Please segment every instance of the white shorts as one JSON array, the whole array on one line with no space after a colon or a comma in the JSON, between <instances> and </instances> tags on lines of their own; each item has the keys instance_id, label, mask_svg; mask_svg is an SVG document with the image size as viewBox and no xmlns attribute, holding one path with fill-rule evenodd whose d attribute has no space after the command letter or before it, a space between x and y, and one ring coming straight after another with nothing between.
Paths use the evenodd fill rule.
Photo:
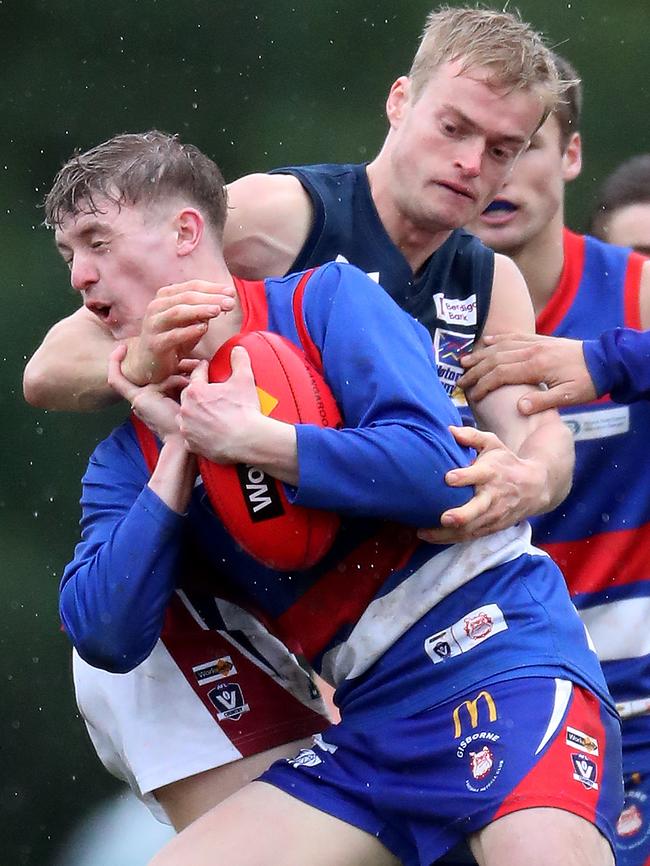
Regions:
<instances>
[{"instance_id":1,"label":"white shorts","mask_svg":"<svg viewBox=\"0 0 650 866\"><path fill-rule=\"evenodd\" d=\"M323 703L308 675L284 646L251 617L245 624L248 641L244 645L228 633L198 628L188 620L188 635L173 645L158 641L151 655L130 673L114 674L89 666L73 651L73 676L78 706L100 760L113 775L127 782L159 820L168 821L152 792L164 785L324 730L329 723ZM234 616L246 615L233 606Z\"/></svg>"}]
</instances>

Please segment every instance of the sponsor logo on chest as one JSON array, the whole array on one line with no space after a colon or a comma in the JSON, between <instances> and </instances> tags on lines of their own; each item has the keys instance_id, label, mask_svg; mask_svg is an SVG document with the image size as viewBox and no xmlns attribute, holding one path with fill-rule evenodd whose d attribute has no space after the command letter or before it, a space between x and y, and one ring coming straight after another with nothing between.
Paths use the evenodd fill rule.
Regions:
<instances>
[{"instance_id":1,"label":"sponsor logo on chest","mask_svg":"<svg viewBox=\"0 0 650 866\"><path fill-rule=\"evenodd\" d=\"M442 293L436 293L433 296L437 318L451 325L475 326L477 322L477 303L475 294L463 299L448 298Z\"/></svg>"}]
</instances>

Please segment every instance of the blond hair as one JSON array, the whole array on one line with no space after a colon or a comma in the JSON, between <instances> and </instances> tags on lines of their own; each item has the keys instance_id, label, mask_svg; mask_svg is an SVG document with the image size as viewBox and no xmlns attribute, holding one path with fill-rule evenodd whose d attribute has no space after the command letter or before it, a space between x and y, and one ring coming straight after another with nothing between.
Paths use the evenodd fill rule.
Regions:
<instances>
[{"instance_id":1,"label":"blond hair","mask_svg":"<svg viewBox=\"0 0 650 866\"><path fill-rule=\"evenodd\" d=\"M570 83L562 80L557 71L551 50L545 45L543 37L513 13L479 8L445 6L429 13L421 38L421 42L409 73L412 84L413 96L417 99L437 68L447 62L460 61L460 74L479 66L490 71L488 82L491 86L508 91L529 89L539 92L544 106L544 118L553 110Z\"/></svg>"}]
</instances>

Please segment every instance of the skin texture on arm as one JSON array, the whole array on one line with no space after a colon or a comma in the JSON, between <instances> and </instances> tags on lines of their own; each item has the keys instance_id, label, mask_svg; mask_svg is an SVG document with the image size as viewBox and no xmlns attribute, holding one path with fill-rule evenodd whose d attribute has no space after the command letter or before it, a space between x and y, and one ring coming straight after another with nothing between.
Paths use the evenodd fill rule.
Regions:
<instances>
[{"instance_id":1,"label":"skin texture on arm","mask_svg":"<svg viewBox=\"0 0 650 866\"><path fill-rule=\"evenodd\" d=\"M230 272L246 279L260 279L271 276L283 276L290 271L307 238L312 222L312 207L308 194L298 179L291 175L252 174L238 179L228 186L228 211L223 240L224 256Z\"/></svg>"},{"instance_id":2,"label":"skin texture on arm","mask_svg":"<svg viewBox=\"0 0 650 866\"><path fill-rule=\"evenodd\" d=\"M525 388L518 404L521 413L528 415L552 408L589 402L598 396L597 389L587 367L581 341L525 333L514 331L486 337L485 346L461 360L466 371L460 382L470 397L480 401L489 393L507 384L537 384L543 382L548 386L548 390L541 391ZM650 261L643 266L640 288L641 325L644 330L650 328Z\"/></svg>"},{"instance_id":3,"label":"skin texture on arm","mask_svg":"<svg viewBox=\"0 0 650 866\"><path fill-rule=\"evenodd\" d=\"M108 358L115 345L112 336L95 315L82 307L72 315L58 322L51 328L25 368L23 379L23 390L26 401L37 408L83 412L104 408L116 402L119 398L107 384L107 372Z\"/></svg>"},{"instance_id":4,"label":"skin texture on arm","mask_svg":"<svg viewBox=\"0 0 650 866\"><path fill-rule=\"evenodd\" d=\"M111 334L96 315L84 307L55 325L27 365L24 376L25 399L33 405L53 410L90 411L103 408L116 402L120 397L108 383L109 356L117 346ZM209 320L232 308L234 301L234 288L197 279L188 282L162 287L148 306L142 321L141 333L127 341L128 350L122 364L124 375L133 382L144 385L150 382L159 382L176 372L180 360L190 353L205 332Z\"/></svg>"},{"instance_id":5,"label":"skin texture on arm","mask_svg":"<svg viewBox=\"0 0 650 866\"><path fill-rule=\"evenodd\" d=\"M446 481L453 486L472 484L476 491L474 498L463 507L446 512L442 519L443 529L426 532L421 536L432 542L448 542L466 540L505 528L528 516L550 510L565 498L570 489L574 458L572 438L554 410L527 419L518 412L517 402L526 389L508 384L474 401L470 393L470 404L478 424L492 432L467 427L453 429L457 442L476 448L478 456L473 466L448 473ZM492 301L486 327L487 332L511 331L514 327L525 333L534 329L534 313L523 278L511 260L497 255Z\"/></svg>"}]
</instances>

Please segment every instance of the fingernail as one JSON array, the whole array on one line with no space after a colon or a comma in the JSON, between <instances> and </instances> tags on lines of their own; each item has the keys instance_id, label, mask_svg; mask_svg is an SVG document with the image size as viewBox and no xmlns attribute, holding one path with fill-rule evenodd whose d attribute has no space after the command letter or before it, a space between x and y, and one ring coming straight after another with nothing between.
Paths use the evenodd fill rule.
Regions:
<instances>
[{"instance_id":1,"label":"fingernail","mask_svg":"<svg viewBox=\"0 0 650 866\"><path fill-rule=\"evenodd\" d=\"M520 410L523 414L529 414L532 410L532 404L530 400L526 398L521 398L519 402L519 406Z\"/></svg>"}]
</instances>

